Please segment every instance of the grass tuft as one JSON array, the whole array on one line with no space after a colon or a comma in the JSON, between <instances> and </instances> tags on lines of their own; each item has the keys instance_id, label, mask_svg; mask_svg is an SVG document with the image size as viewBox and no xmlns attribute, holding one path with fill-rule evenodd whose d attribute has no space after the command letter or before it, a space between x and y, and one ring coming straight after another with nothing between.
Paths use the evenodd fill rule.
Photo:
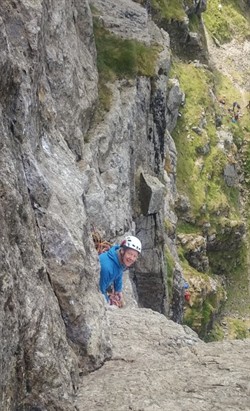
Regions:
<instances>
[{"instance_id":1,"label":"grass tuft","mask_svg":"<svg viewBox=\"0 0 250 411\"><path fill-rule=\"evenodd\" d=\"M97 53L97 65L99 76L99 86L100 106L102 111L109 111L112 96L107 84L118 79L126 78L131 79L137 76L144 76L151 77L155 75L156 62L161 48L159 45L151 45L150 47L138 41L125 39L122 39L103 28L98 18L94 18L94 31Z\"/></svg>"},{"instance_id":2,"label":"grass tuft","mask_svg":"<svg viewBox=\"0 0 250 411\"><path fill-rule=\"evenodd\" d=\"M183 6L183 1L181 0L152 0L151 5L153 12L153 13L156 17L156 19L164 19L168 21L171 20L179 21L183 21L183 20L186 16Z\"/></svg>"},{"instance_id":3,"label":"grass tuft","mask_svg":"<svg viewBox=\"0 0 250 411\"><path fill-rule=\"evenodd\" d=\"M223 2L220 0L211 0L207 2L207 10L203 14L204 21L207 28L211 35L216 38L219 42L223 43L228 42L235 37L240 38L246 38L250 35L249 22L249 12L246 5L242 2L235 0L224 0Z\"/></svg>"}]
</instances>

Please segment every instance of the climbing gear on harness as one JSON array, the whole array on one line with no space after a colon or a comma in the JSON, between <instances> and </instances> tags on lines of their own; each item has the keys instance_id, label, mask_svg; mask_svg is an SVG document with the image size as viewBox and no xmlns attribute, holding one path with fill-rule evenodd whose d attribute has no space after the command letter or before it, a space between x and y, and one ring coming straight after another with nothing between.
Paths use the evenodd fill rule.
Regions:
<instances>
[{"instance_id":1,"label":"climbing gear on harness","mask_svg":"<svg viewBox=\"0 0 250 411\"><path fill-rule=\"evenodd\" d=\"M103 240L100 234L97 230L94 230L92 233L92 237L95 245L96 251L97 249L98 254L102 254L102 253L107 251L111 248L112 244L109 242L105 240Z\"/></svg>"},{"instance_id":2,"label":"climbing gear on harness","mask_svg":"<svg viewBox=\"0 0 250 411\"><path fill-rule=\"evenodd\" d=\"M139 253L141 253L141 247L142 249L141 242L137 237L132 236L128 236L122 241L121 246L121 247L126 248L134 249L135 250Z\"/></svg>"}]
</instances>

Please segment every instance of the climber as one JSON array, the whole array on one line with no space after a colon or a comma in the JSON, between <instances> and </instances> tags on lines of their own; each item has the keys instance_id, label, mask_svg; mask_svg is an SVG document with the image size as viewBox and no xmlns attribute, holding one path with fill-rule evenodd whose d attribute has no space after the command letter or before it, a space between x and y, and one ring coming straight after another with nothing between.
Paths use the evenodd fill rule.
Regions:
<instances>
[{"instance_id":1,"label":"climber","mask_svg":"<svg viewBox=\"0 0 250 411\"><path fill-rule=\"evenodd\" d=\"M123 306L122 301L123 273L127 268L131 267L138 257L141 252L141 241L137 238L133 236L127 236L121 243L120 245L115 245L106 252L100 254L99 258L101 267L100 276L100 280L99 284L100 290L105 297L107 302L111 305L115 305L119 307ZM108 290L110 286L114 288L113 289L110 294L109 290Z\"/></svg>"},{"instance_id":2,"label":"climber","mask_svg":"<svg viewBox=\"0 0 250 411\"><path fill-rule=\"evenodd\" d=\"M240 106L237 102L234 102L233 105L233 111L234 113L236 109L238 113L238 111L239 111L241 107Z\"/></svg>"}]
</instances>

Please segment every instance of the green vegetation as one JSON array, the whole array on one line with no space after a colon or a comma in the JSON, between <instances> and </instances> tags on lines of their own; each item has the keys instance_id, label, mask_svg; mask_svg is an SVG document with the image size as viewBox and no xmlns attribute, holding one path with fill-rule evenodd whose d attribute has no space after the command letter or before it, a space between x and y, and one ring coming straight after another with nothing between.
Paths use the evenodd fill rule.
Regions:
<instances>
[{"instance_id":1,"label":"green vegetation","mask_svg":"<svg viewBox=\"0 0 250 411\"><path fill-rule=\"evenodd\" d=\"M201 230L199 226L196 224L192 224L184 221L180 219L179 220L177 224L178 226L178 232L184 234L197 234L197 235L201 234Z\"/></svg>"},{"instance_id":2,"label":"green vegetation","mask_svg":"<svg viewBox=\"0 0 250 411\"><path fill-rule=\"evenodd\" d=\"M189 290L191 294L191 298L190 302L185 304L184 319L184 323L197 332L200 337L205 338L210 330L215 316L220 310L222 304L225 299L225 291L218 281L214 278L216 282L216 291L211 285L211 279L209 275L204 273L199 272L190 266L184 255L184 250L179 249L179 255L184 273L185 278L190 285Z\"/></svg>"},{"instance_id":3,"label":"green vegetation","mask_svg":"<svg viewBox=\"0 0 250 411\"><path fill-rule=\"evenodd\" d=\"M230 319L228 320L229 326L229 333L231 334L232 338L239 339L244 339L248 337L249 337L250 333L249 332L249 325L246 324L244 320L236 319Z\"/></svg>"},{"instance_id":4,"label":"green vegetation","mask_svg":"<svg viewBox=\"0 0 250 411\"><path fill-rule=\"evenodd\" d=\"M155 73L155 65L161 48L155 44L149 47L138 41L132 40L122 39L112 34L102 27L98 19L99 18L94 18L94 31L97 53L97 65L99 76L99 92L101 108L106 111L109 109L111 101L112 94L107 85L108 82L113 82L117 79L126 78L130 79L134 78L138 75L152 77Z\"/></svg>"},{"instance_id":5,"label":"green vegetation","mask_svg":"<svg viewBox=\"0 0 250 411\"><path fill-rule=\"evenodd\" d=\"M245 178L245 182L249 190L250 186L250 141L247 141L244 148L243 163L243 167Z\"/></svg>"},{"instance_id":6,"label":"green vegetation","mask_svg":"<svg viewBox=\"0 0 250 411\"><path fill-rule=\"evenodd\" d=\"M218 341L222 341L224 338L224 332L223 328L220 324L216 323L215 325L214 323L213 329L206 335L204 339L206 343L207 342Z\"/></svg>"},{"instance_id":7,"label":"green vegetation","mask_svg":"<svg viewBox=\"0 0 250 411\"><path fill-rule=\"evenodd\" d=\"M218 138L216 135L215 116L216 111L219 110L219 104L212 99L211 90L215 88L214 79L210 72L204 68L181 62L176 60L173 65L173 74L179 79L182 90L185 92L186 98L185 104L181 111L182 116L178 123L173 135L176 145L178 153L177 176L177 184L179 192L187 194L192 207L192 211L198 222L200 215L200 211L203 205L206 204L207 213L215 213L219 210L227 208L235 204L230 201L235 198L235 189L231 189L225 186L223 175L224 168L228 161L226 153L217 146ZM206 124L199 135L192 129L205 119ZM202 156L199 153L202 147L209 145L208 153ZM231 190L234 194L231 197Z\"/></svg>"},{"instance_id":8,"label":"green vegetation","mask_svg":"<svg viewBox=\"0 0 250 411\"><path fill-rule=\"evenodd\" d=\"M238 188L226 186L224 175L225 166L237 162L239 148L244 154L244 170L246 183L250 185L250 115L244 115L238 123L233 123L228 109L237 100L243 107L249 99L249 95L241 92L240 88L235 87L233 83L243 84L243 73L238 72L232 67L229 78L216 71L212 71L202 65L188 64L173 57L171 77L177 78L186 97L184 106L180 108L181 116L173 133L178 154L177 171L177 191L188 198L191 208L188 214L189 223L179 218L177 232L184 234L201 234L205 223L210 235L214 234L221 248L217 251L211 250L207 253L210 266L210 274L223 275L227 285L227 300L224 305L227 312L234 312L236 305L240 316L250 311L247 268L249 264L246 244L242 243L238 249L233 243L236 230L233 225L241 222L239 202L240 195ZM123 78L133 79L138 75L150 77L155 76L155 63L161 48L156 45L149 47L137 41L122 39L105 30L98 18L94 18L94 30L97 52L97 66L99 74L99 106L97 112L100 119L103 112L110 110L112 92L109 84ZM186 306L184 322L199 333L199 335L210 340L223 338L223 328L217 323L209 333L211 325L225 298L224 290L218 286L215 294L213 290L208 290L211 278L207 274L203 274L191 267L185 256L185 250L180 247L178 251L181 264L187 281L192 277L203 284L201 290L197 293L191 304ZM209 0L207 4L207 11L203 15L206 27L213 37L221 43L229 41L233 38L245 38L250 35L248 17L243 1L223 0L221 11L219 7L220 0ZM182 21L186 17L182 0L151 0L153 19L164 26L161 22ZM165 258L167 269L166 277L170 299L172 295L173 279L175 263L169 249L165 249ZM244 325L237 322L232 325L234 338L244 338L246 334ZM190 16L189 27L191 31L200 31L200 18L195 16ZM218 132L222 129L228 133L228 147L222 149L223 139ZM175 227L169 222L165 221L166 234L174 234ZM166 172L172 172L170 158L166 158ZM216 119L220 120L223 128L216 127ZM145 0L137 0L138 3L145 5ZM223 96L224 105L219 102ZM94 14L99 15L95 9Z\"/></svg>"},{"instance_id":9,"label":"green vegetation","mask_svg":"<svg viewBox=\"0 0 250 411\"><path fill-rule=\"evenodd\" d=\"M189 17L189 30L192 32L200 32L200 28L201 22L200 17L198 17L198 16L194 14Z\"/></svg>"},{"instance_id":10,"label":"green vegetation","mask_svg":"<svg viewBox=\"0 0 250 411\"><path fill-rule=\"evenodd\" d=\"M192 64L187 64L175 59L172 69L172 76L176 76L179 80L181 88L185 93L186 97L185 105L181 110L181 117L173 134L178 153L177 174L177 183L178 191L188 196L192 208L191 212L195 219L197 224L205 220L214 223L213 215L222 214L235 218L239 215L239 190L235 187L229 187L225 184L223 172L226 164L235 161L234 156L246 137L246 130L250 129L250 116L243 116L239 123L232 123L227 108L231 106L236 97L239 102L243 100L239 92L227 78L216 71L214 75L204 67L196 67ZM216 114L220 116L223 125L232 136L235 147L231 142L230 153L223 150L218 146L218 138L215 119ZM198 135L195 130L204 119L205 124ZM225 107L219 103L220 96L224 97L227 103ZM250 164L246 154L245 169L250 171ZM206 215L201 215L201 210L205 204ZM202 156L202 147L210 147ZM213 99L215 94L218 100Z\"/></svg>"},{"instance_id":11,"label":"green vegetation","mask_svg":"<svg viewBox=\"0 0 250 411\"><path fill-rule=\"evenodd\" d=\"M205 24L211 35L222 43L227 42L231 40L235 37L245 38L250 35L249 22L249 15L247 15L247 9L243 2L240 2L236 0L224 0L222 3L221 0L211 0L207 2L207 9L203 16Z\"/></svg>"},{"instance_id":12,"label":"green vegetation","mask_svg":"<svg viewBox=\"0 0 250 411\"><path fill-rule=\"evenodd\" d=\"M244 339L250 337L250 331L249 333L250 325L250 321L245 319L234 318L226 316L222 320L223 325L216 323L205 339L206 342L216 341L220 341L225 338L225 334L228 339Z\"/></svg>"},{"instance_id":13,"label":"green vegetation","mask_svg":"<svg viewBox=\"0 0 250 411\"><path fill-rule=\"evenodd\" d=\"M211 250L207 254L210 266L210 274L223 275L226 280L228 297L224 303L223 292L219 289L216 296L208 295L202 300L198 296L186 308L184 322L196 331L203 338L209 340L223 339L224 332L220 324L216 323L210 332L213 321L221 307L229 312L234 312L236 306L240 315L246 315L250 310L248 283L247 260L246 246L243 242L237 247L234 237L242 223L240 209L240 194L237 186L231 187L227 186L224 177L225 165L236 163L238 150L243 148L244 160L245 180L250 182L250 143L249 145L250 116L244 115L238 123L232 123L228 107L232 107L233 100L241 103L247 100L228 78L217 72L212 73L202 66L197 67L193 64L187 64L175 58L171 75L178 78L181 88L185 92L186 98L185 104L181 110L181 115L173 134L178 153L177 174L177 183L178 191L188 198L191 206L188 214L191 218L192 223L188 223L179 218L177 232L183 234L201 234L203 224L208 224L209 234L215 234L216 240L220 246L220 251ZM221 128L216 129L215 116L220 116L224 130L232 136L231 141L226 149L221 149L218 144L219 140L218 132ZM193 278L202 274L191 268L185 257L185 250L179 247L179 256L186 280L191 274ZM245 335L243 330L239 327L234 333L235 338L240 338ZM219 102L221 96L226 100L225 106ZM199 134L195 131L203 121ZM209 149L201 151L207 145Z\"/></svg>"},{"instance_id":14,"label":"green vegetation","mask_svg":"<svg viewBox=\"0 0 250 411\"><path fill-rule=\"evenodd\" d=\"M193 305L192 307L187 307L184 318L184 323L197 332L200 337L203 338L207 335L208 328L210 323L212 323L213 314L215 310L215 307L209 302L209 298L205 300L204 300L202 304L197 306Z\"/></svg>"},{"instance_id":15,"label":"green vegetation","mask_svg":"<svg viewBox=\"0 0 250 411\"><path fill-rule=\"evenodd\" d=\"M225 309L230 312L233 312L237 306L237 311L240 315L244 315L250 312L249 289L248 267L247 266L248 263L247 258L247 244L243 244L239 249L235 250L233 256L230 255L230 252L224 253L223 257L224 257L223 263L226 269L227 277L228 288L227 295L227 300L225 305Z\"/></svg>"},{"instance_id":16,"label":"green vegetation","mask_svg":"<svg viewBox=\"0 0 250 411\"><path fill-rule=\"evenodd\" d=\"M151 4L153 12L154 16L155 14L156 19L164 19L168 21L171 20L179 21L183 21L184 17L186 16L183 8L183 4L182 0L152 0Z\"/></svg>"}]
</instances>

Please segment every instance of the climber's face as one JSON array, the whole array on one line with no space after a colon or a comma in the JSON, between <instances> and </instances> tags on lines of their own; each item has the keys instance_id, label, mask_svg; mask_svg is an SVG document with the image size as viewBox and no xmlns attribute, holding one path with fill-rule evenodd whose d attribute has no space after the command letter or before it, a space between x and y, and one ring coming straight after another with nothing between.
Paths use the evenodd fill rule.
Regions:
<instances>
[{"instance_id":1,"label":"climber's face","mask_svg":"<svg viewBox=\"0 0 250 411\"><path fill-rule=\"evenodd\" d=\"M126 249L121 251L122 252L122 256L123 264L128 267L130 267L137 259L139 254L136 250L130 249Z\"/></svg>"}]
</instances>

